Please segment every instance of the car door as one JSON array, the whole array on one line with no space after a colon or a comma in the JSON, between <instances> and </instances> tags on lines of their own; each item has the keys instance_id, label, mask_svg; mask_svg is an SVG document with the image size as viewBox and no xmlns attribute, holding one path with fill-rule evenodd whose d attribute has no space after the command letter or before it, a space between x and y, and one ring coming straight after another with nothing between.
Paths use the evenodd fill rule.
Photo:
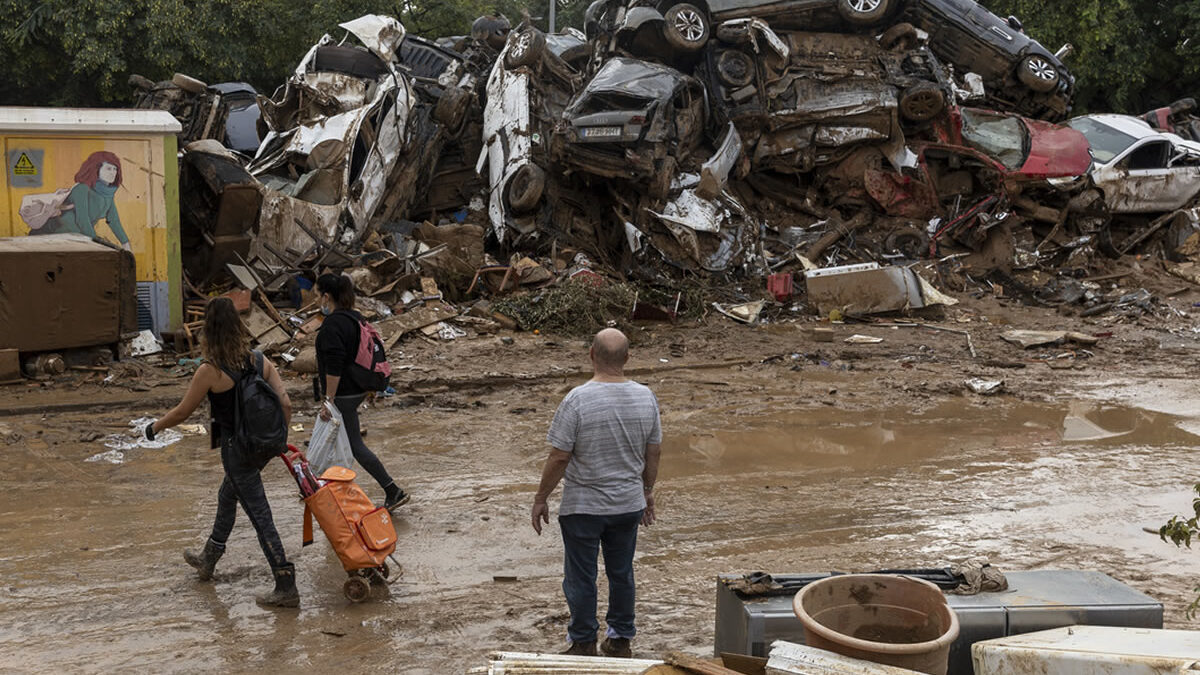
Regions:
<instances>
[{"instance_id":1,"label":"car door","mask_svg":"<svg viewBox=\"0 0 1200 675\"><path fill-rule=\"evenodd\" d=\"M1151 137L1135 144L1121 157L1109 165L1094 172L1095 183L1105 195L1106 204L1112 213L1149 213L1170 211L1182 207L1200 191L1200 167L1187 165L1181 160L1188 155L1182 148L1178 148L1168 139Z\"/></svg>"}]
</instances>

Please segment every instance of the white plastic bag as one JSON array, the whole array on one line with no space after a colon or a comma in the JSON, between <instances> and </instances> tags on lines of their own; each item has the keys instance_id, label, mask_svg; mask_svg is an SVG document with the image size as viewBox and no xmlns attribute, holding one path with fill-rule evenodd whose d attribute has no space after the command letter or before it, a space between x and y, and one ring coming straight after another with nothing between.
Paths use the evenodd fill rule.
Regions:
<instances>
[{"instance_id":1,"label":"white plastic bag","mask_svg":"<svg viewBox=\"0 0 1200 675\"><path fill-rule=\"evenodd\" d=\"M353 467L353 455L340 412L331 404L327 402L322 405L330 414L331 418L327 421L318 416L314 425L312 434L306 454L313 474L320 477L330 466Z\"/></svg>"}]
</instances>

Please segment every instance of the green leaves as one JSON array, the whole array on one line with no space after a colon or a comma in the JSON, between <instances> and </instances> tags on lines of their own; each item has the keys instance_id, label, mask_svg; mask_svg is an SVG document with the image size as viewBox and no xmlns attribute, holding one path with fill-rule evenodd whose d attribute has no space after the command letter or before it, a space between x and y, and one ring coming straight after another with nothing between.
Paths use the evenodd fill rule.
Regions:
<instances>
[{"instance_id":1,"label":"green leaves","mask_svg":"<svg viewBox=\"0 0 1200 675\"><path fill-rule=\"evenodd\" d=\"M1165 541L1170 541L1177 545L1191 547L1192 539L1200 530L1200 483L1197 483L1193 488L1197 495L1192 502L1192 506L1194 515L1190 518L1185 519L1179 516L1175 516L1159 529L1159 536ZM1200 610L1200 585L1193 590L1198 594L1185 610L1185 615L1189 620L1193 619Z\"/></svg>"},{"instance_id":2,"label":"green leaves","mask_svg":"<svg viewBox=\"0 0 1200 675\"><path fill-rule=\"evenodd\" d=\"M1150 0L1082 0L1052 3L1041 0L998 0L985 3L992 12L1002 17L1013 13L1021 19L1027 32L1052 51L1068 41L1077 49L1066 63L1078 79L1075 113L1096 112L1117 112L1137 114L1195 94L1200 87L1200 45L1189 39L1200 27L1200 0L1179 0L1171 4Z\"/></svg>"},{"instance_id":3,"label":"green leaves","mask_svg":"<svg viewBox=\"0 0 1200 675\"><path fill-rule=\"evenodd\" d=\"M411 33L431 37L468 33L473 20L481 14L504 12L516 23L530 4L522 0L406 0L382 3L377 0L327 0L315 3L286 0L107 0L100 2L53 0L31 3L27 0L0 0L0 16L6 17L0 25L0 99L4 104L94 106L126 104L132 96L126 81L134 72L156 80L166 80L179 71L207 82L246 81L268 95L284 82L305 52L325 33L341 38L337 24L371 12L398 16Z\"/></svg>"}]
</instances>

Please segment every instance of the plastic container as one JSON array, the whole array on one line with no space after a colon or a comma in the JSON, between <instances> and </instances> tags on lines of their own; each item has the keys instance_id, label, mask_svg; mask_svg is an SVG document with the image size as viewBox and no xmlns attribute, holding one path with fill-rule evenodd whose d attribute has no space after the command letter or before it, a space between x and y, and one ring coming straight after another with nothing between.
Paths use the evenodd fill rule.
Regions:
<instances>
[{"instance_id":1,"label":"plastic container","mask_svg":"<svg viewBox=\"0 0 1200 675\"><path fill-rule=\"evenodd\" d=\"M949 651L959 632L958 619L938 587L924 580L894 575L863 574L834 576L808 584L793 599L793 609L803 626L807 645L847 656L935 675L946 675Z\"/></svg>"}]
</instances>

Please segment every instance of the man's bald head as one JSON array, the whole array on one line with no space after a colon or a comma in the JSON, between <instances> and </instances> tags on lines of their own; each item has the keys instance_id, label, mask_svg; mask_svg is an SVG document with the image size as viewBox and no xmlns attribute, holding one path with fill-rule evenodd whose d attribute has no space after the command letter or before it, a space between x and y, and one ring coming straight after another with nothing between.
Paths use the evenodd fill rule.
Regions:
<instances>
[{"instance_id":1,"label":"man's bald head","mask_svg":"<svg viewBox=\"0 0 1200 675\"><path fill-rule=\"evenodd\" d=\"M629 340L619 329L607 328L597 333L593 340L591 351L593 360L597 369L610 373L617 374L621 373L628 358L629 350Z\"/></svg>"}]
</instances>

